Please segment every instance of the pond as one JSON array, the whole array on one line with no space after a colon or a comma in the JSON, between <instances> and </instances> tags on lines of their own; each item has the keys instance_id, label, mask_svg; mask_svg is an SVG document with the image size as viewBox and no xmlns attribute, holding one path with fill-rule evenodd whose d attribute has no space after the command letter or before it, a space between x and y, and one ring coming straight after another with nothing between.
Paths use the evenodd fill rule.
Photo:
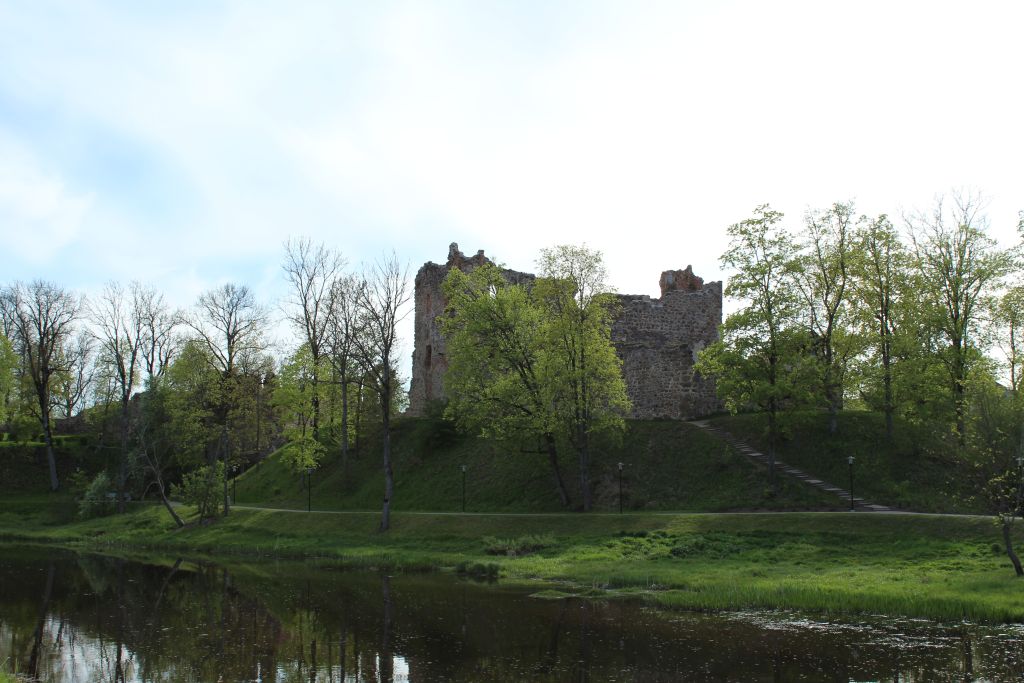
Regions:
<instances>
[{"instance_id":1,"label":"pond","mask_svg":"<svg viewBox=\"0 0 1024 683\"><path fill-rule=\"evenodd\" d=\"M832 623L790 615L764 613L709 615L661 611L622 601L542 600L521 587L481 583L445 574L393 575L347 571L331 565L272 561L222 565L170 558L139 561L46 548L0 545L0 669L49 682L136 681L261 681L265 682L464 681L1013 681L1024 679L1024 629L1017 626L995 627L886 619Z\"/></svg>"}]
</instances>

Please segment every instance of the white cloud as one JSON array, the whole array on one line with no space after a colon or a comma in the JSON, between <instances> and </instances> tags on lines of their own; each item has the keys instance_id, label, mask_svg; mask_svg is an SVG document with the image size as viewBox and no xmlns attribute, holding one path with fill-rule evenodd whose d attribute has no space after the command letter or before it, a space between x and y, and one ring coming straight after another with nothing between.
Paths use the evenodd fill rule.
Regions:
<instances>
[{"instance_id":1,"label":"white cloud","mask_svg":"<svg viewBox=\"0 0 1024 683\"><path fill-rule=\"evenodd\" d=\"M0 133L0 244L4 248L6 260L22 260L40 267L50 266L58 254L79 236L84 219L94 201L94 195L69 189L61 174L46 169L30 152Z\"/></svg>"}]
</instances>

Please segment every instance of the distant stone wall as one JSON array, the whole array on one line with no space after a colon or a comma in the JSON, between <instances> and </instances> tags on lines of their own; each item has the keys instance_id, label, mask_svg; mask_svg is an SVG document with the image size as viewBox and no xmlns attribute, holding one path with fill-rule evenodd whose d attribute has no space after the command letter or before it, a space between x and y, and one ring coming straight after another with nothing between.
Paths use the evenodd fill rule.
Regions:
<instances>
[{"instance_id":1,"label":"distant stone wall","mask_svg":"<svg viewBox=\"0 0 1024 683\"><path fill-rule=\"evenodd\" d=\"M620 295L621 310L612 327L612 340L623 363L623 375L633 408L633 417L649 419L658 418L689 419L715 413L720 407L713 381L703 378L693 370L698 352L716 339L722 316L722 282L703 283L688 267L685 271L668 271L662 274L662 296L658 300L647 296ZM670 276L666 286L666 276L675 274L675 284Z\"/></svg>"},{"instance_id":2,"label":"distant stone wall","mask_svg":"<svg viewBox=\"0 0 1024 683\"><path fill-rule=\"evenodd\" d=\"M688 268L663 272L660 281L662 295L659 299L637 295L619 295L621 307L612 328L612 340L623 363L623 375L633 408L632 417L643 419L663 418L686 419L707 415L720 409L713 382L699 376L693 369L697 353L716 338L722 318L722 282L705 283ZM408 415L423 416L430 403L445 399L443 380L447 365L445 341L436 322L444 312L446 303L440 286L451 267L467 271L489 261L482 250L467 258L453 242L445 265L429 262L419 269L415 282L414 346ZM532 283L534 275L505 269L505 278L514 283Z\"/></svg>"}]
</instances>

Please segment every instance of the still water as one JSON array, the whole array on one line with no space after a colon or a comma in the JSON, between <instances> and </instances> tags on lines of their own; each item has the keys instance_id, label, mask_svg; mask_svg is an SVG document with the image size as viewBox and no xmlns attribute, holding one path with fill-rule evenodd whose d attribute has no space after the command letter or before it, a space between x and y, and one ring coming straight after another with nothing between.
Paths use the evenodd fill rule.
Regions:
<instances>
[{"instance_id":1,"label":"still water","mask_svg":"<svg viewBox=\"0 0 1024 683\"><path fill-rule=\"evenodd\" d=\"M655 611L635 604L573 600L547 601L529 597L528 591L499 584L482 584L445 575L385 575L284 562L219 565L167 558L143 562L50 549L0 545L0 669L48 682L165 681L365 682L504 681L1016 681L1024 679L1024 629L890 620L868 623L830 623L778 614L704 615Z\"/></svg>"}]
</instances>

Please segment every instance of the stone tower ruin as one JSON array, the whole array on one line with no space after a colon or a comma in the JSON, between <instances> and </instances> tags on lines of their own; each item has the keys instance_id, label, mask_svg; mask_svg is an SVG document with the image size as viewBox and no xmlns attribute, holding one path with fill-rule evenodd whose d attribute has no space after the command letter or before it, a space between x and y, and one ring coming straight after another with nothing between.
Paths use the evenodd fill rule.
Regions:
<instances>
[{"instance_id":1,"label":"stone tower ruin","mask_svg":"<svg viewBox=\"0 0 1024 683\"><path fill-rule=\"evenodd\" d=\"M664 271L660 277L661 296L657 300L645 295L619 295L620 307L611 332L612 341L623 364L623 375L632 407L632 417L639 419L689 419L707 415L720 409L713 381L702 377L693 370L697 352L716 339L722 318L722 282L705 283L688 267L684 270ZM466 272L489 261L482 250L467 258L453 242L445 264L425 263L418 272L415 281L414 344L408 415L423 416L432 402L442 401L445 396L443 382L447 364L444 340L436 320L444 314L446 303L440 286L450 269L457 268ZM533 282L535 275L504 269L505 278L516 285Z\"/></svg>"}]
</instances>

